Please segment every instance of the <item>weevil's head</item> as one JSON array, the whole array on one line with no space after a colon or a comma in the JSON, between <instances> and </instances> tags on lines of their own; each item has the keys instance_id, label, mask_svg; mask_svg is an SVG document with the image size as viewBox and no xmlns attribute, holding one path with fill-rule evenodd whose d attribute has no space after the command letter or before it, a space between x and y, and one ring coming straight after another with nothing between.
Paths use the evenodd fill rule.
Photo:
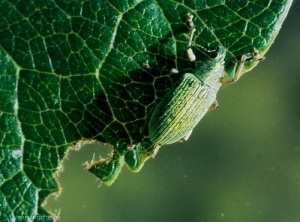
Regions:
<instances>
[{"instance_id":1,"label":"weevil's head","mask_svg":"<svg viewBox=\"0 0 300 222\"><path fill-rule=\"evenodd\" d=\"M212 52L210 57L203 61L200 61L196 63L196 68L194 72L195 76L199 78L201 81L205 82L207 78L210 78L219 79L222 75L224 67L226 52L222 47L218 47L217 49Z\"/></svg>"},{"instance_id":2,"label":"weevil's head","mask_svg":"<svg viewBox=\"0 0 300 222\"><path fill-rule=\"evenodd\" d=\"M218 47L212 54L210 58L215 60L217 63L222 62L224 65L225 55L226 57L226 52L224 48L220 47Z\"/></svg>"}]
</instances>

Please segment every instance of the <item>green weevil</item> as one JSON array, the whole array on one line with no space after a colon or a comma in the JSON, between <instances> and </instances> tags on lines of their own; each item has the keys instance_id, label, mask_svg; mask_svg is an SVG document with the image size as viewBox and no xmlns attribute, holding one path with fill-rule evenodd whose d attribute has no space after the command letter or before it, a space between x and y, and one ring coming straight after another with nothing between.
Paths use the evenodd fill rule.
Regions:
<instances>
[{"instance_id":1,"label":"green weevil","mask_svg":"<svg viewBox=\"0 0 300 222\"><path fill-rule=\"evenodd\" d=\"M220 47L212 53L212 56L205 61L196 63L196 68L193 74L189 73L184 74L169 90L165 96L156 107L153 112L148 125L150 140L158 146L166 144L170 144L175 142L186 141L191 134L193 129L207 112L209 110L213 109L218 106L216 99L216 95L222 83L233 83L240 77L241 71L246 60L247 59L258 54L257 51L242 56L238 70L233 79L228 79L227 77L223 77L223 72L226 53L222 47ZM187 18L190 28L190 33L187 37L189 41L187 45L187 56L190 61L194 61L197 60L191 48L193 35L196 30L192 19L193 17L189 12ZM206 48L199 46L204 49ZM207 50L205 51L212 52Z\"/></svg>"}]
</instances>

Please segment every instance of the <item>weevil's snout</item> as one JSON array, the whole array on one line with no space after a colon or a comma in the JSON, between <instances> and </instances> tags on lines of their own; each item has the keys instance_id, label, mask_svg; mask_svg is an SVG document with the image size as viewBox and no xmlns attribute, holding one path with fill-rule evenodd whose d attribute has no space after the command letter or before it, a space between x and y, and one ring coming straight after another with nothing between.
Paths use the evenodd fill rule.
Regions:
<instances>
[{"instance_id":1,"label":"weevil's snout","mask_svg":"<svg viewBox=\"0 0 300 222\"><path fill-rule=\"evenodd\" d=\"M220 61L224 60L226 55L226 51L223 49L225 48L219 47L215 50L215 54L216 54L214 58L218 59Z\"/></svg>"}]
</instances>

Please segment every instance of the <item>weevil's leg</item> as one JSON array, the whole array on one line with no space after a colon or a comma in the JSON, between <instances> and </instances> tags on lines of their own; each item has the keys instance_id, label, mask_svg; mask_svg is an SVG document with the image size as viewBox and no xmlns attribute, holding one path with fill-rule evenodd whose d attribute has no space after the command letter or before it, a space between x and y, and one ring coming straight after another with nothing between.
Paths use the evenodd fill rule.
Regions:
<instances>
[{"instance_id":1,"label":"weevil's leg","mask_svg":"<svg viewBox=\"0 0 300 222\"><path fill-rule=\"evenodd\" d=\"M148 60L147 60L142 64L143 68L147 69L151 69L150 65L149 64Z\"/></svg>"},{"instance_id":2,"label":"weevil's leg","mask_svg":"<svg viewBox=\"0 0 300 222\"><path fill-rule=\"evenodd\" d=\"M170 70L171 74L176 74L180 72L177 70L177 69L173 68Z\"/></svg>"},{"instance_id":3,"label":"weevil's leg","mask_svg":"<svg viewBox=\"0 0 300 222\"><path fill-rule=\"evenodd\" d=\"M128 144L127 146L127 150L129 150L133 149L135 145L133 144Z\"/></svg>"},{"instance_id":4,"label":"weevil's leg","mask_svg":"<svg viewBox=\"0 0 300 222\"><path fill-rule=\"evenodd\" d=\"M196 30L194 24L192 20L193 19L193 15L190 13L188 13L187 16L187 20L189 24L190 28L190 32L188 37L187 50L187 56L190 61L195 61L196 59L196 57L191 48L193 36Z\"/></svg>"},{"instance_id":5,"label":"weevil's leg","mask_svg":"<svg viewBox=\"0 0 300 222\"><path fill-rule=\"evenodd\" d=\"M200 45L199 45L192 41L193 40L193 36L196 30L195 26L192 20L193 20L193 15L190 13L188 13L187 16L187 20L189 24L190 28L190 32L189 35L185 34L183 35L188 39L187 48L187 55L188 59L192 62L196 60L196 57L191 48L192 43L193 44L200 48L209 53L217 51L215 50L209 50L206 48Z\"/></svg>"},{"instance_id":6,"label":"weevil's leg","mask_svg":"<svg viewBox=\"0 0 300 222\"><path fill-rule=\"evenodd\" d=\"M190 33L188 37L188 41L189 39L187 46L187 48L190 48L192 44L192 41L194 33L196 30L195 26L194 25L193 21L192 21L194 16L190 13L188 13L187 16L187 20L189 23L190 29Z\"/></svg>"},{"instance_id":7,"label":"weevil's leg","mask_svg":"<svg viewBox=\"0 0 300 222\"><path fill-rule=\"evenodd\" d=\"M242 56L240 61L238 62L240 63L236 72L234 78L222 77L220 78L220 82L223 83L227 84L230 83L235 83L240 77L242 73L243 68L246 61L248 59L252 57L256 57L259 53L256 49L254 52L250 53L248 53ZM266 58L264 56L263 58L257 59L256 62L262 61Z\"/></svg>"},{"instance_id":8,"label":"weevil's leg","mask_svg":"<svg viewBox=\"0 0 300 222\"><path fill-rule=\"evenodd\" d=\"M227 83L225 84L234 83L240 78L242 70L244 66L246 59L247 59L251 57L251 53L249 53L247 54L242 56L240 62L240 63L236 72L234 78L221 77L220 80L221 83Z\"/></svg>"},{"instance_id":9,"label":"weevil's leg","mask_svg":"<svg viewBox=\"0 0 300 222\"><path fill-rule=\"evenodd\" d=\"M127 145L127 149L130 150L136 147L137 146L139 146L143 138L144 134L144 132L148 124L148 121L146 117L145 122L143 126L140 130L140 134L138 138L137 137L137 142L130 144Z\"/></svg>"},{"instance_id":10,"label":"weevil's leg","mask_svg":"<svg viewBox=\"0 0 300 222\"><path fill-rule=\"evenodd\" d=\"M178 142L183 142L187 141L190 136L192 133L193 129L192 129L189 131L188 132L184 137L177 141Z\"/></svg>"},{"instance_id":11,"label":"weevil's leg","mask_svg":"<svg viewBox=\"0 0 300 222\"><path fill-rule=\"evenodd\" d=\"M138 142L132 144L128 144L127 146L127 150L131 150L137 146L139 146L141 142L142 138L141 139L142 135L141 133L140 139L139 137Z\"/></svg>"},{"instance_id":12,"label":"weevil's leg","mask_svg":"<svg viewBox=\"0 0 300 222\"><path fill-rule=\"evenodd\" d=\"M216 109L219 105L216 99L211 105L208 110L209 111Z\"/></svg>"},{"instance_id":13,"label":"weevil's leg","mask_svg":"<svg viewBox=\"0 0 300 222\"><path fill-rule=\"evenodd\" d=\"M160 144L155 144L154 149L152 151L152 158L156 158L155 157L157 154L161 146Z\"/></svg>"},{"instance_id":14,"label":"weevil's leg","mask_svg":"<svg viewBox=\"0 0 300 222\"><path fill-rule=\"evenodd\" d=\"M154 68L150 66L148 60L146 60L143 64L142 62L142 66L144 69L153 71L156 70L154 71L159 70L168 70L166 69L162 69ZM171 74L175 74L180 72L176 69L176 68L172 68L170 71Z\"/></svg>"}]
</instances>

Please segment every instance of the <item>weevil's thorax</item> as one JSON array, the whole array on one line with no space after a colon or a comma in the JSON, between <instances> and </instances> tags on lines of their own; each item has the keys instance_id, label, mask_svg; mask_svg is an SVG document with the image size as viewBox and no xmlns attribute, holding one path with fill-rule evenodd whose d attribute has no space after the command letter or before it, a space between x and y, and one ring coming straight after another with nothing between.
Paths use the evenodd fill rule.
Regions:
<instances>
[{"instance_id":1,"label":"weevil's thorax","mask_svg":"<svg viewBox=\"0 0 300 222\"><path fill-rule=\"evenodd\" d=\"M219 81L223 74L225 59L226 52L222 48L218 48L215 53L211 57L204 61L198 62L196 64L197 66L194 73L196 77L200 79L200 81L204 83L203 84L215 89L216 92L219 88L221 84Z\"/></svg>"}]
</instances>

